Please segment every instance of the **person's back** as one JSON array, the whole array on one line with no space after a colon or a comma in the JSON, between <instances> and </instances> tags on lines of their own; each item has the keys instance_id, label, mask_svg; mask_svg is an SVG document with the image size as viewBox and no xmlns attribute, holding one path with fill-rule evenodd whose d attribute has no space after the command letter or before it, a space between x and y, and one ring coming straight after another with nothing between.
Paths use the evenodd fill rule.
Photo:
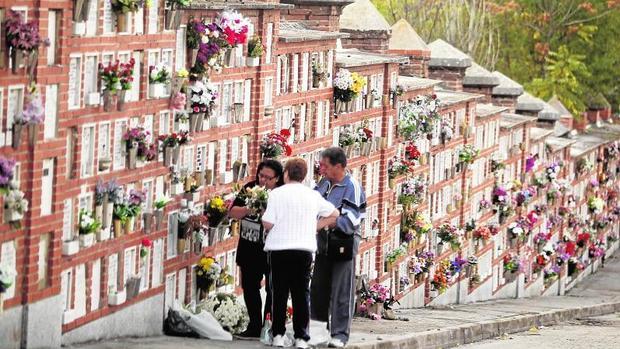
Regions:
<instances>
[{"instance_id":1,"label":"person's back","mask_svg":"<svg viewBox=\"0 0 620 349\"><path fill-rule=\"evenodd\" d=\"M265 244L265 250L269 251L288 250L292 249L312 252L316 252L316 240L317 218L321 212L322 208L319 204L323 201L319 193L299 183L289 183L270 192L269 204L276 206L267 209L275 216L267 218L273 223L273 227L267 236Z\"/></svg>"}]
</instances>

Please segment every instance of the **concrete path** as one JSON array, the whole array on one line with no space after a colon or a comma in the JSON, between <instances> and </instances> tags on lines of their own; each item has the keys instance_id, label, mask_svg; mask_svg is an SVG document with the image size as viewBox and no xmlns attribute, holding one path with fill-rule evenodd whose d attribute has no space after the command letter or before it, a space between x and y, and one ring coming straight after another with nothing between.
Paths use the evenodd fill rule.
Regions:
<instances>
[{"instance_id":1,"label":"concrete path","mask_svg":"<svg viewBox=\"0 0 620 349\"><path fill-rule=\"evenodd\" d=\"M417 349L445 348L495 338L506 333L514 333L526 331L535 326L549 326L576 319L620 312L620 254L616 254L615 258L608 258L605 268L590 276L570 291L567 296L513 299L483 302L473 304L406 310L399 311L397 315L410 321L391 321L387 320L375 321L359 318L354 319L351 339L348 348L379 349L398 348ZM260 348L265 347L258 342L246 341L220 342L213 341L166 337L126 339L89 344L72 347L84 349L119 349L123 348L150 349L170 348L179 349L206 348Z\"/></svg>"}]
</instances>

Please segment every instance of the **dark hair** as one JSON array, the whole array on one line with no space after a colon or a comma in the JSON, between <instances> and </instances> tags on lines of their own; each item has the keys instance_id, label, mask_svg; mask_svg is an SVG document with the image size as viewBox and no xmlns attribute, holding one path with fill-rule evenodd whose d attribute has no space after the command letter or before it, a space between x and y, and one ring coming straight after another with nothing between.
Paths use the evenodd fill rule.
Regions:
<instances>
[{"instance_id":1,"label":"dark hair","mask_svg":"<svg viewBox=\"0 0 620 349\"><path fill-rule=\"evenodd\" d=\"M268 168L274 171L275 175L279 178L276 184L276 187L282 186L284 183L283 172L284 172L282 164L279 161L271 159L266 159L259 164L256 173L255 183L259 183L259 175L260 171L264 168Z\"/></svg>"},{"instance_id":2,"label":"dark hair","mask_svg":"<svg viewBox=\"0 0 620 349\"><path fill-rule=\"evenodd\" d=\"M345 153L343 149L339 147L331 147L324 150L321 154L321 158L325 158L329 161L330 165L334 166L340 163L344 169L347 165L347 158Z\"/></svg>"},{"instance_id":3,"label":"dark hair","mask_svg":"<svg viewBox=\"0 0 620 349\"><path fill-rule=\"evenodd\" d=\"M306 177L308 170L306 162L301 158L292 158L287 161L285 165L285 172L287 172L290 180L298 182L302 182Z\"/></svg>"}]
</instances>

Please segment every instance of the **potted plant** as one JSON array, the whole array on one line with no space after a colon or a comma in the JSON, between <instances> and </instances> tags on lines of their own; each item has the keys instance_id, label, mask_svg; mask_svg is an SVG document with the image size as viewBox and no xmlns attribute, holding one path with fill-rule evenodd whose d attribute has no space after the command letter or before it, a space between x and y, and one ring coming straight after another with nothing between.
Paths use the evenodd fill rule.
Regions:
<instances>
[{"instance_id":1,"label":"potted plant","mask_svg":"<svg viewBox=\"0 0 620 349\"><path fill-rule=\"evenodd\" d=\"M21 143L21 137L24 125L28 127L29 141L29 146L34 146L37 133L37 126L43 122L45 117L45 112L42 101L35 84L34 83L29 86L25 99L26 103L21 113L16 114L12 129L13 133L12 145L14 149L17 149Z\"/></svg>"},{"instance_id":2,"label":"potted plant","mask_svg":"<svg viewBox=\"0 0 620 349\"><path fill-rule=\"evenodd\" d=\"M109 289L108 296L108 305L113 306L117 306L123 304L126 300L126 292L123 290L120 291L116 290L116 286L112 285Z\"/></svg>"},{"instance_id":3,"label":"potted plant","mask_svg":"<svg viewBox=\"0 0 620 349\"><path fill-rule=\"evenodd\" d=\"M156 65L149 67L149 98L161 98L166 96L166 87L169 82L171 77L171 73L170 69L166 63L161 62Z\"/></svg>"},{"instance_id":4,"label":"potted plant","mask_svg":"<svg viewBox=\"0 0 620 349\"><path fill-rule=\"evenodd\" d=\"M259 65L261 56L263 55L264 49L260 36L254 35L248 42L248 50L247 65L251 67L255 67Z\"/></svg>"},{"instance_id":5,"label":"potted plant","mask_svg":"<svg viewBox=\"0 0 620 349\"><path fill-rule=\"evenodd\" d=\"M164 209L171 200L167 197L166 196L162 196L157 198L154 203L154 214L156 225L156 230L160 230L161 223L163 219L164 211Z\"/></svg>"},{"instance_id":6,"label":"potted plant","mask_svg":"<svg viewBox=\"0 0 620 349\"><path fill-rule=\"evenodd\" d=\"M166 0L165 19L165 30L177 30L179 29L183 12L179 7L186 7L191 4L192 0Z\"/></svg>"},{"instance_id":7,"label":"potted plant","mask_svg":"<svg viewBox=\"0 0 620 349\"><path fill-rule=\"evenodd\" d=\"M131 90L133 82L133 76L135 63L135 59L131 58L128 63L121 63L118 72L118 77L120 85L120 92L118 97L117 106L117 110L120 111L124 110L124 105L126 101L126 92Z\"/></svg>"},{"instance_id":8,"label":"potted plant","mask_svg":"<svg viewBox=\"0 0 620 349\"><path fill-rule=\"evenodd\" d=\"M28 201L24 197L24 193L18 189L13 189L12 187L4 197L4 221L11 224L16 228L20 228L21 226L20 222L23 218L24 214L28 209Z\"/></svg>"},{"instance_id":9,"label":"potted plant","mask_svg":"<svg viewBox=\"0 0 620 349\"><path fill-rule=\"evenodd\" d=\"M95 235L101 228L101 222L95 218L92 217L92 213L82 209L79 213L79 239L81 247L87 248L93 245L95 241Z\"/></svg>"},{"instance_id":10,"label":"potted plant","mask_svg":"<svg viewBox=\"0 0 620 349\"><path fill-rule=\"evenodd\" d=\"M135 218L139 216L142 208L142 206L146 199L146 191L142 191L133 189L129 193L127 203L129 214L128 220L125 223L125 234L131 234L135 229Z\"/></svg>"},{"instance_id":11,"label":"potted plant","mask_svg":"<svg viewBox=\"0 0 620 349\"><path fill-rule=\"evenodd\" d=\"M124 228L128 223L131 213L127 204L125 202L120 204L115 204L113 214L114 218L113 222L114 226L115 237L120 238L124 233Z\"/></svg>"}]
</instances>

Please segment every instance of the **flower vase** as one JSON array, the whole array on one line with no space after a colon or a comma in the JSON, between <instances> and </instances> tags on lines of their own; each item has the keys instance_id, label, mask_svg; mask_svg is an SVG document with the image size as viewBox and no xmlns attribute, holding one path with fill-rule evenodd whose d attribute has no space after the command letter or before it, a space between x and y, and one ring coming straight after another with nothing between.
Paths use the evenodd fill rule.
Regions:
<instances>
[{"instance_id":1,"label":"flower vase","mask_svg":"<svg viewBox=\"0 0 620 349\"><path fill-rule=\"evenodd\" d=\"M103 107L105 112L109 112L112 111L113 107L114 97L114 93L110 92L109 90L105 90L103 93Z\"/></svg>"},{"instance_id":2,"label":"flower vase","mask_svg":"<svg viewBox=\"0 0 620 349\"><path fill-rule=\"evenodd\" d=\"M313 74L312 79L312 87L314 88L318 88L320 84L321 80L319 75L315 74Z\"/></svg>"},{"instance_id":3,"label":"flower vase","mask_svg":"<svg viewBox=\"0 0 620 349\"><path fill-rule=\"evenodd\" d=\"M196 132L196 127L199 113L190 113L189 116L189 130L187 130L191 133Z\"/></svg>"},{"instance_id":4,"label":"flower vase","mask_svg":"<svg viewBox=\"0 0 620 349\"><path fill-rule=\"evenodd\" d=\"M10 222L15 222L20 221L23 217L23 213L19 211L14 209L9 208L4 210L4 221L5 223Z\"/></svg>"},{"instance_id":5,"label":"flower vase","mask_svg":"<svg viewBox=\"0 0 620 349\"><path fill-rule=\"evenodd\" d=\"M222 224L218 227L218 241L220 242L224 241L227 235L227 233L230 227L230 225L226 225Z\"/></svg>"},{"instance_id":6,"label":"flower vase","mask_svg":"<svg viewBox=\"0 0 620 349\"><path fill-rule=\"evenodd\" d=\"M361 154L364 156L369 156L371 152L372 147L372 143L370 142L364 142L362 145L361 149Z\"/></svg>"},{"instance_id":7,"label":"flower vase","mask_svg":"<svg viewBox=\"0 0 620 349\"><path fill-rule=\"evenodd\" d=\"M34 123L29 123L28 126L29 145L32 147L34 146L37 134L37 128L38 124Z\"/></svg>"},{"instance_id":8,"label":"flower vase","mask_svg":"<svg viewBox=\"0 0 620 349\"><path fill-rule=\"evenodd\" d=\"M390 189L394 189L395 185L395 181L394 178L389 178L388 183L388 185Z\"/></svg>"},{"instance_id":9,"label":"flower vase","mask_svg":"<svg viewBox=\"0 0 620 349\"><path fill-rule=\"evenodd\" d=\"M95 238L95 234L90 233L88 234L80 234L79 237L80 247L86 248L91 247L94 243Z\"/></svg>"},{"instance_id":10,"label":"flower vase","mask_svg":"<svg viewBox=\"0 0 620 349\"><path fill-rule=\"evenodd\" d=\"M27 59L26 71L29 78L29 82L34 82L35 72L38 65L38 49L35 49L28 52L26 57Z\"/></svg>"},{"instance_id":11,"label":"flower vase","mask_svg":"<svg viewBox=\"0 0 620 349\"><path fill-rule=\"evenodd\" d=\"M123 13L116 13L117 25L117 32L122 33L126 32L128 31L127 24L127 14Z\"/></svg>"},{"instance_id":12,"label":"flower vase","mask_svg":"<svg viewBox=\"0 0 620 349\"><path fill-rule=\"evenodd\" d=\"M141 275L136 275L138 276L133 276L128 279L126 284L126 288L127 300L130 300L138 295L141 281Z\"/></svg>"},{"instance_id":13,"label":"flower vase","mask_svg":"<svg viewBox=\"0 0 620 349\"><path fill-rule=\"evenodd\" d=\"M243 103L234 103L233 106L233 110L236 124L237 123L242 122L243 116L243 107L244 107Z\"/></svg>"},{"instance_id":14,"label":"flower vase","mask_svg":"<svg viewBox=\"0 0 620 349\"><path fill-rule=\"evenodd\" d=\"M208 232L208 242L209 246L214 246L217 241L218 233L218 228L216 227L209 227Z\"/></svg>"},{"instance_id":15,"label":"flower vase","mask_svg":"<svg viewBox=\"0 0 620 349\"><path fill-rule=\"evenodd\" d=\"M443 242L441 242L437 244L437 256L441 255L442 254L444 249L444 245Z\"/></svg>"},{"instance_id":16,"label":"flower vase","mask_svg":"<svg viewBox=\"0 0 620 349\"><path fill-rule=\"evenodd\" d=\"M260 65L260 57L247 57L246 60L247 66L252 67L256 67Z\"/></svg>"},{"instance_id":17,"label":"flower vase","mask_svg":"<svg viewBox=\"0 0 620 349\"><path fill-rule=\"evenodd\" d=\"M123 224L121 220L119 219L114 219L113 222L113 226L114 230L115 238L119 238L123 236Z\"/></svg>"},{"instance_id":18,"label":"flower vase","mask_svg":"<svg viewBox=\"0 0 620 349\"><path fill-rule=\"evenodd\" d=\"M170 167L172 165L176 165L178 159L179 153L180 148L175 146L176 147L170 147L168 146L164 148L164 164L166 167Z\"/></svg>"},{"instance_id":19,"label":"flower vase","mask_svg":"<svg viewBox=\"0 0 620 349\"><path fill-rule=\"evenodd\" d=\"M12 127L12 148L17 149L21 143L21 139L23 127L23 124L19 123L14 123Z\"/></svg>"},{"instance_id":20,"label":"flower vase","mask_svg":"<svg viewBox=\"0 0 620 349\"><path fill-rule=\"evenodd\" d=\"M103 222L103 212L104 206L102 205L96 205L95 208L95 219L100 222Z\"/></svg>"},{"instance_id":21,"label":"flower vase","mask_svg":"<svg viewBox=\"0 0 620 349\"><path fill-rule=\"evenodd\" d=\"M544 247L546 243L542 241L540 242L538 242L537 247L538 252L541 253L542 253Z\"/></svg>"},{"instance_id":22,"label":"flower vase","mask_svg":"<svg viewBox=\"0 0 620 349\"><path fill-rule=\"evenodd\" d=\"M192 252L197 255L200 255L202 252L202 241L197 240L199 239L194 239L192 242Z\"/></svg>"},{"instance_id":23,"label":"flower vase","mask_svg":"<svg viewBox=\"0 0 620 349\"><path fill-rule=\"evenodd\" d=\"M19 53L21 59L21 52L18 52L18 50L14 48L11 48L10 61L11 66L11 70L13 74L17 74L17 71L19 67L20 63L18 59L18 55Z\"/></svg>"},{"instance_id":24,"label":"flower vase","mask_svg":"<svg viewBox=\"0 0 620 349\"><path fill-rule=\"evenodd\" d=\"M165 96L165 84L161 83L150 83L149 86L149 96L154 99L161 98Z\"/></svg>"},{"instance_id":25,"label":"flower vase","mask_svg":"<svg viewBox=\"0 0 620 349\"><path fill-rule=\"evenodd\" d=\"M120 90L117 101L117 109L118 111L122 111L125 110L125 106L126 90Z\"/></svg>"},{"instance_id":26,"label":"flower vase","mask_svg":"<svg viewBox=\"0 0 620 349\"><path fill-rule=\"evenodd\" d=\"M112 202L106 202L106 203L103 207L103 218L102 222L103 228L111 228L112 223L113 219L113 215L114 203Z\"/></svg>"},{"instance_id":27,"label":"flower vase","mask_svg":"<svg viewBox=\"0 0 620 349\"><path fill-rule=\"evenodd\" d=\"M225 67L232 67L233 65L231 63L233 56L233 49L235 49L235 47L227 49L226 48L223 58L223 62Z\"/></svg>"},{"instance_id":28,"label":"flower vase","mask_svg":"<svg viewBox=\"0 0 620 349\"><path fill-rule=\"evenodd\" d=\"M124 229L124 233L128 235L133 233L135 226L135 221L134 217L129 217L126 221L123 228Z\"/></svg>"},{"instance_id":29,"label":"flower vase","mask_svg":"<svg viewBox=\"0 0 620 349\"><path fill-rule=\"evenodd\" d=\"M127 156L127 160L126 158L127 164L126 163L127 169L135 169L137 166L137 147L132 147L128 149Z\"/></svg>"},{"instance_id":30,"label":"flower vase","mask_svg":"<svg viewBox=\"0 0 620 349\"><path fill-rule=\"evenodd\" d=\"M150 234L152 229L152 225L153 219L154 214L151 212L144 212L142 216L143 220L143 229L145 234Z\"/></svg>"},{"instance_id":31,"label":"flower vase","mask_svg":"<svg viewBox=\"0 0 620 349\"><path fill-rule=\"evenodd\" d=\"M177 9L172 8L172 9L165 10L165 29L168 30L178 30L180 26L181 23L182 11Z\"/></svg>"},{"instance_id":32,"label":"flower vase","mask_svg":"<svg viewBox=\"0 0 620 349\"><path fill-rule=\"evenodd\" d=\"M346 111L350 113L351 112L353 112L353 101L349 101L347 102L346 103Z\"/></svg>"},{"instance_id":33,"label":"flower vase","mask_svg":"<svg viewBox=\"0 0 620 349\"><path fill-rule=\"evenodd\" d=\"M186 243L187 241L188 240L179 238L177 242L177 254L180 255L184 253L186 248Z\"/></svg>"},{"instance_id":34,"label":"flower vase","mask_svg":"<svg viewBox=\"0 0 620 349\"><path fill-rule=\"evenodd\" d=\"M156 232L157 230L158 232L161 228L161 224L163 220L164 211L162 209L158 209L154 211L155 225Z\"/></svg>"},{"instance_id":35,"label":"flower vase","mask_svg":"<svg viewBox=\"0 0 620 349\"><path fill-rule=\"evenodd\" d=\"M382 302L376 302L368 307L368 312L369 314L373 314L382 315L382 312L384 308L384 303Z\"/></svg>"}]
</instances>

